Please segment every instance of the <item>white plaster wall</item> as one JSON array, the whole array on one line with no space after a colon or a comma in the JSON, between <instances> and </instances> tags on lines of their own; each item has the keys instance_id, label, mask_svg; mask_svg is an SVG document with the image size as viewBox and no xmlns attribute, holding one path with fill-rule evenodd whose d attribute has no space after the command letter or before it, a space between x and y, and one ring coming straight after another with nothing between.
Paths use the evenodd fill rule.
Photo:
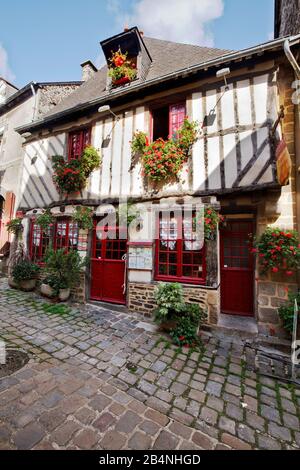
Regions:
<instances>
[{"instance_id":1,"label":"white plaster wall","mask_svg":"<svg viewBox=\"0 0 300 470\"><path fill-rule=\"evenodd\" d=\"M0 116L0 128L4 127L4 133L2 138L2 142L0 154L0 170L5 170L4 176L1 182L1 193L4 198L7 191L11 191L15 193L16 199L15 207L18 207L20 199L20 184L22 160L22 138L15 130L16 127L26 124L32 121L34 105L34 98L31 97L4 115Z\"/></svg>"}]
</instances>

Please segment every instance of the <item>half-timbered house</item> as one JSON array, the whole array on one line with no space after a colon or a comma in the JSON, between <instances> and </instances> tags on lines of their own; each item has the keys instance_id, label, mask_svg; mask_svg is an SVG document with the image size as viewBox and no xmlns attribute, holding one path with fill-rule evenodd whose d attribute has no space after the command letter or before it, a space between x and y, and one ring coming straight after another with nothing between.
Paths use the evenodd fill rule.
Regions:
<instances>
[{"instance_id":1,"label":"half-timbered house","mask_svg":"<svg viewBox=\"0 0 300 470\"><path fill-rule=\"evenodd\" d=\"M296 187L298 179L294 141L295 126L293 98L295 73L284 51L284 39L279 39L238 52L175 43L144 37L136 27L101 42L108 65L111 53L122 49L135 62L136 76L130 82L113 87L106 65L98 71L90 69L90 79L42 118L17 130L25 137L20 209L24 215L24 240L33 259L41 263L51 237L54 247L77 248L89 258L89 264L82 278L82 284L75 293L77 299L111 302L127 305L129 309L150 315L155 305L153 294L157 281L182 282L187 301L198 302L206 307L210 324L219 324L223 314L251 317L257 321L260 331L279 330L277 307L287 297L286 288L297 283L294 276L287 281L279 276L261 277L249 248L249 234L258 234L269 224L290 228L296 228ZM135 131L144 131L150 139L167 138L180 126L186 116L200 123L201 132L182 171L183 177L177 182L168 182L155 188L147 183L142 173L140 161L132 162L131 143ZM70 217L76 205L87 205L95 211L95 228L99 218L98 205L115 205L124 197L144 206L152 224L159 224L161 202L175 208L171 223L158 232L157 239L138 231L129 232L126 240L120 234L115 240L101 238L97 229L88 232L79 230ZM65 198L58 193L53 181L52 155L62 155L67 159L78 159L87 143L101 150L102 168L93 172L83 193ZM189 237L177 239L177 233L184 220L177 210L182 204L192 202L196 197L221 211L227 219L216 240L209 240L203 247L193 246ZM284 133L293 163L291 176L286 186L279 185L276 171L274 137ZM56 218L53 230L46 233L34 223L36 213L49 207ZM299 51L300 35L289 39L290 50ZM158 209L149 211L156 204Z\"/></svg>"}]
</instances>

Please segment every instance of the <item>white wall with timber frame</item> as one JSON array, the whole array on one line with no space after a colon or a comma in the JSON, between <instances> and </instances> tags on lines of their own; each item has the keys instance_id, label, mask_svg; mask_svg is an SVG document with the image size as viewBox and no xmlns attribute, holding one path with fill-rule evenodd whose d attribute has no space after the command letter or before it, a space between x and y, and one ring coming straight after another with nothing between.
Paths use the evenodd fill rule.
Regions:
<instances>
[{"instance_id":1,"label":"white wall with timber frame","mask_svg":"<svg viewBox=\"0 0 300 470\"><path fill-rule=\"evenodd\" d=\"M277 116L278 103L276 73L273 69L267 72L249 72L248 78L235 79L229 86L229 90L225 91L223 86L217 88L213 84L203 87L187 96L189 117L202 123L205 117L214 107L216 116L212 125L203 128L200 138L193 147L191 160L183 170L183 182L176 184L167 184L164 189L164 194L178 192L195 192L201 195L225 192L229 190L263 186L277 182L269 137L269 132ZM135 130L148 131L149 111L147 107L139 106L119 114L119 121L111 116L99 120L93 124L92 145L100 149L103 139L111 133L111 141L108 147L101 149L102 159L102 167L91 175L88 186L83 193L83 199L91 201L99 201L104 198L116 198L120 196L140 197L144 195L143 179L140 162L129 172L131 162L130 141ZM23 173L21 190L22 198L20 206L24 210L45 207L52 203L59 203L63 198L59 196L52 181L51 155L67 155L67 133L54 134L34 141L24 145L24 154Z\"/></svg>"}]
</instances>

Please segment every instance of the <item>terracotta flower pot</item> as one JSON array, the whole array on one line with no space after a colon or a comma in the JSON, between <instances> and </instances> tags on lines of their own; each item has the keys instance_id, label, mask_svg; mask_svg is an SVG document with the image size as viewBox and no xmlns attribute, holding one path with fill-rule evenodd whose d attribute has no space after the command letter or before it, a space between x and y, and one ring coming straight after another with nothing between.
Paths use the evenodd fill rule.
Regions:
<instances>
[{"instance_id":1,"label":"terracotta flower pot","mask_svg":"<svg viewBox=\"0 0 300 470\"><path fill-rule=\"evenodd\" d=\"M129 82L130 82L130 78L126 76L119 79L115 80L113 80L113 85L117 86L120 85L125 84Z\"/></svg>"}]
</instances>

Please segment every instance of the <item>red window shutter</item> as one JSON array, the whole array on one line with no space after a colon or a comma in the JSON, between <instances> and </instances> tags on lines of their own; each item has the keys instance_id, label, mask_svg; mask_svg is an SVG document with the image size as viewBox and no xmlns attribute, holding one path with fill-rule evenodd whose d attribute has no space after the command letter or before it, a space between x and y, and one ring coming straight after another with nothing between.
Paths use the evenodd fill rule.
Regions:
<instances>
[{"instance_id":1,"label":"red window shutter","mask_svg":"<svg viewBox=\"0 0 300 470\"><path fill-rule=\"evenodd\" d=\"M169 111L169 131L170 137L176 137L178 129L183 125L184 119L186 115L186 107L184 103L179 104L170 106Z\"/></svg>"},{"instance_id":2,"label":"red window shutter","mask_svg":"<svg viewBox=\"0 0 300 470\"><path fill-rule=\"evenodd\" d=\"M83 132L83 149L91 144L91 129L89 128L90 129L85 129Z\"/></svg>"},{"instance_id":3,"label":"red window shutter","mask_svg":"<svg viewBox=\"0 0 300 470\"><path fill-rule=\"evenodd\" d=\"M1 224L1 235L0 248L2 248L4 244L8 241L9 241L9 233L6 228L6 224L13 218L15 202L15 194L12 192L7 192L5 196L5 200L3 206L3 210Z\"/></svg>"},{"instance_id":4,"label":"red window shutter","mask_svg":"<svg viewBox=\"0 0 300 470\"><path fill-rule=\"evenodd\" d=\"M89 128L87 129L86 129L70 133L69 135L68 152L68 159L70 160L75 159L79 159L83 151L86 146L90 145L91 141L91 129Z\"/></svg>"}]
</instances>

